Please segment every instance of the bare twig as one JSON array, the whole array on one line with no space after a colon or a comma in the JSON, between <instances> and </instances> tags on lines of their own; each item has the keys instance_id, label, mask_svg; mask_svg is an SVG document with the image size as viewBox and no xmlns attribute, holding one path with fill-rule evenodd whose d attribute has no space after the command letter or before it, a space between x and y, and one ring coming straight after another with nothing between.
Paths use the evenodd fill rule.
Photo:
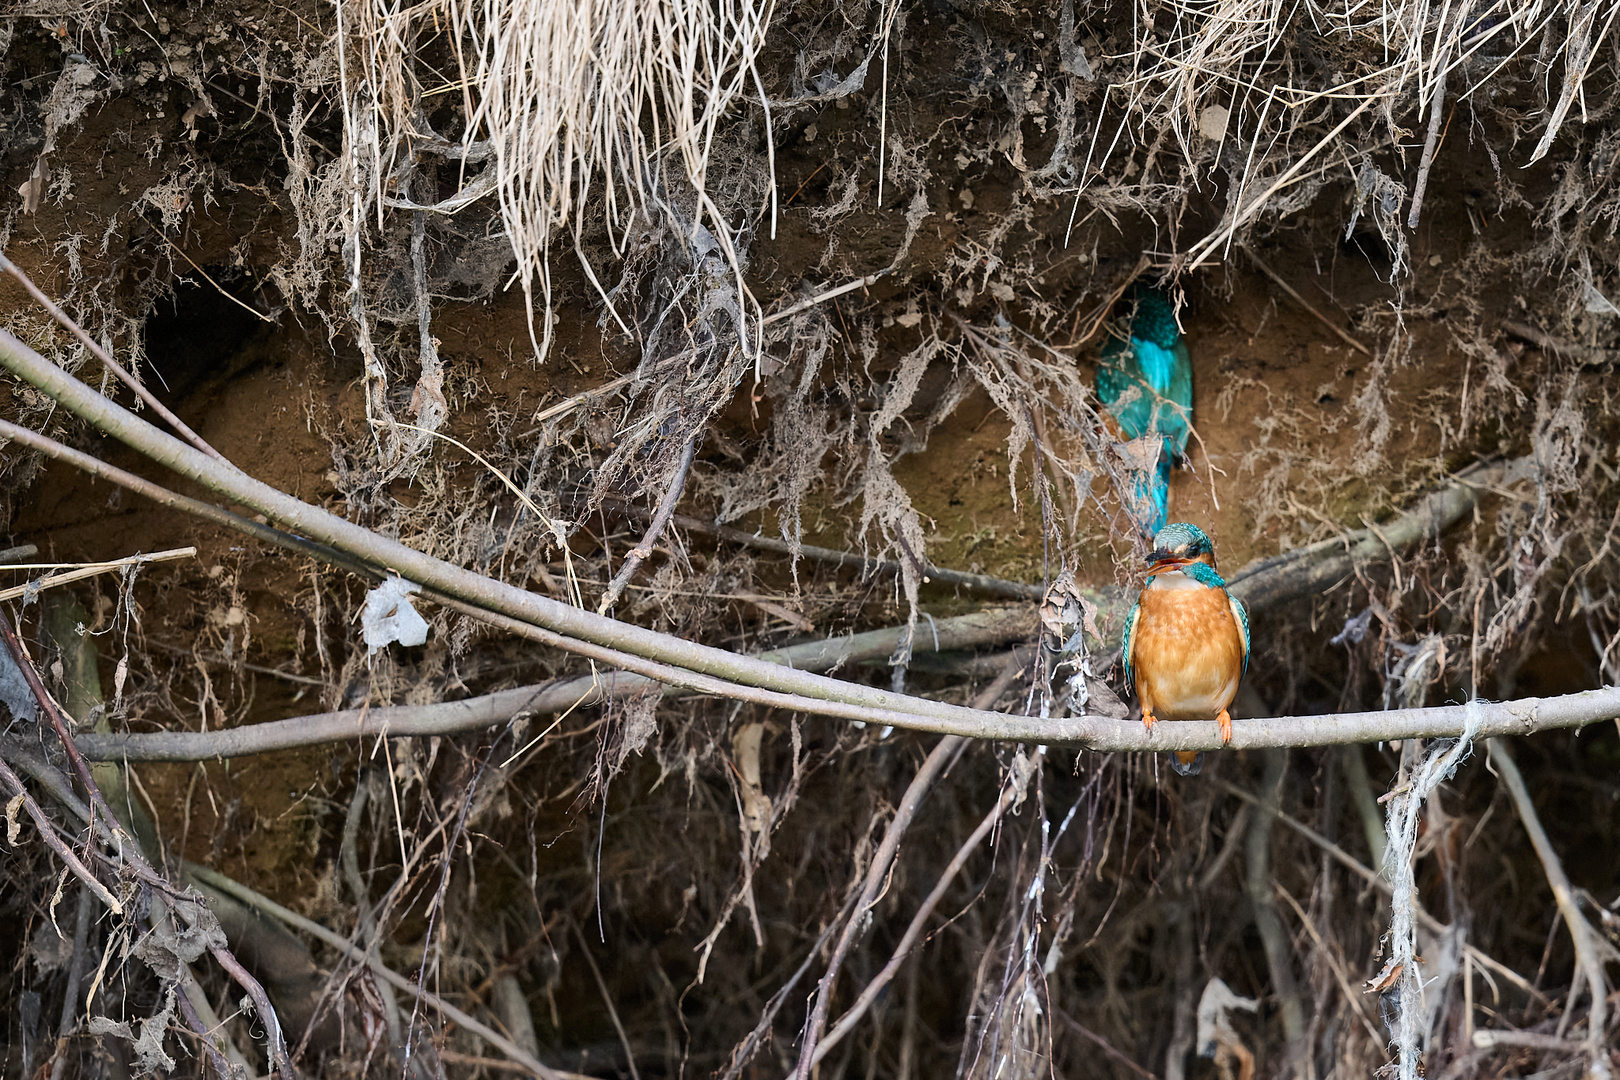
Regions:
<instances>
[{"instance_id":1,"label":"bare twig","mask_svg":"<svg viewBox=\"0 0 1620 1080\"><path fill-rule=\"evenodd\" d=\"M807 1080L812 1069L835 985L845 959L857 935L866 925L866 916L887 879L901 840L912 821L921 802L939 778L966 748L966 740L956 736L946 736L938 742L918 770L900 801L868 868L858 902L847 920L832 953L827 969L815 990L810 1016L806 1023L797 1066L793 1075L798 1080Z\"/></svg>"},{"instance_id":2,"label":"bare twig","mask_svg":"<svg viewBox=\"0 0 1620 1080\"><path fill-rule=\"evenodd\" d=\"M116 467L25 427L0 420L0 437L8 438L69 464L91 475L108 481L135 492L163 506L181 510L198 517L233 529L266 543L333 564L357 573L382 576L362 562L330 548L247 518L211 504L169 490L155 483Z\"/></svg>"},{"instance_id":3,"label":"bare twig","mask_svg":"<svg viewBox=\"0 0 1620 1080\"><path fill-rule=\"evenodd\" d=\"M44 293L12 262L0 252L0 269L11 274L52 317L76 338L113 374L128 387L191 445L208 456L220 461L226 460L161 402L126 369L115 360L70 317Z\"/></svg>"},{"instance_id":4,"label":"bare twig","mask_svg":"<svg viewBox=\"0 0 1620 1080\"><path fill-rule=\"evenodd\" d=\"M7 763L0 759L0 782L4 787L8 800L21 799L21 804L37 827L41 837L49 848L98 899L116 914L124 914L124 906L97 878L94 874L56 834L54 826L33 797Z\"/></svg>"},{"instance_id":5,"label":"bare twig","mask_svg":"<svg viewBox=\"0 0 1620 1080\"><path fill-rule=\"evenodd\" d=\"M694 435L685 445L668 487L658 505L640 542L627 553L619 570L607 587L597 607L598 614L604 614L612 607L643 562L650 557L656 544L665 530L682 495L699 440L701 435Z\"/></svg>"},{"instance_id":6,"label":"bare twig","mask_svg":"<svg viewBox=\"0 0 1620 1080\"><path fill-rule=\"evenodd\" d=\"M1620 361L1620 351L1580 345L1556 338L1528 324L1512 320L1503 320L1500 326L1510 334L1535 345L1540 349L1573 359L1586 366L1608 366Z\"/></svg>"},{"instance_id":7,"label":"bare twig","mask_svg":"<svg viewBox=\"0 0 1620 1080\"><path fill-rule=\"evenodd\" d=\"M51 1080L61 1080L67 1065L67 1043L76 1024L76 1011L78 994L88 958L91 920L95 903L94 890L84 886L79 892L72 955L70 959L58 1028L58 1038L51 1070Z\"/></svg>"},{"instance_id":8,"label":"bare twig","mask_svg":"<svg viewBox=\"0 0 1620 1080\"><path fill-rule=\"evenodd\" d=\"M726 1069L720 1074L721 1080L738 1080L762 1045L769 1040L775 1019L793 991L819 957L823 955L834 934L839 930L859 899L859 890L852 884L836 917L828 921L796 970L774 993L761 1011L752 1031L734 1047Z\"/></svg>"},{"instance_id":9,"label":"bare twig","mask_svg":"<svg viewBox=\"0 0 1620 1080\"><path fill-rule=\"evenodd\" d=\"M1604 969L1605 944L1581 911L1570 882L1545 830L1514 760L1503 739L1491 739L1488 744L1489 759L1500 774L1538 857L1560 913L1572 938L1579 981L1585 982L1591 1001L1585 1043L1588 1059L1588 1076L1602 1080L1610 1075L1606 1033L1606 1009L1608 985ZM1572 987L1566 1007L1573 1007L1577 991Z\"/></svg>"},{"instance_id":10,"label":"bare twig","mask_svg":"<svg viewBox=\"0 0 1620 1080\"><path fill-rule=\"evenodd\" d=\"M188 264L223 297L261 321L273 325L277 322L276 318L266 314L239 299L223 288L220 284L192 259L161 230L155 230L155 235L165 243Z\"/></svg>"},{"instance_id":11,"label":"bare twig","mask_svg":"<svg viewBox=\"0 0 1620 1080\"><path fill-rule=\"evenodd\" d=\"M1368 347L1355 338L1331 320L1303 297L1294 287L1258 255L1245 241L1239 245L1247 257L1279 287L1328 329L1351 347L1365 355L1372 355Z\"/></svg>"},{"instance_id":12,"label":"bare twig","mask_svg":"<svg viewBox=\"0 0 1620 1080\"><path fill-rule=\"evenodd\" d=\"M846 921L825 972L816 989L810 1017L806 1024L795 1074L798 1080L805 1080L826 1050L818 1051L831 999L842 964L857 936L867 926L867 915L889 877L901 841L924 797L967 747L966 740L948 735L939 741L919 768L900 801L868 868L859 900ZM1023 669L1010 658L1003 670L976 698L974 706L988 708L1014 683ZM840 1023L840 1029L847 1031L859 1014L853 1012Z\"/></svg>"},{"instance_id":13,"label":"bare twig","mask_svg":"<svg viewBox=\"0 0 1620 1080\"><path fill-rule=\"evenodd\" d=\"M939 876L931 892L918 907L909 925L883 968L871 979L852 1005L828 1032L815 1052L815 1061L819 1061L849 1034L912 955L912 951L936 908L973 853L1001 820L1007 809L1025 791L1021 785L1009 783L1004 785L997 802L963 843Z\"/></svg>"},{"instance_id":14,"label":"bare twig","mask_svg":"<svg viewBox=\"0 0 1620 1080\"><path fill-rule=\"evenodd\" d=\"M1061 1020L1074 1031L1094 1044L1110 1059L1118 1062L1126 1067L1133 1073L1148 1080L1158 1080L1157 1076L1120 1052L1099 1034L1082 1025L1065 1010L1053 1004L1052 1008L1055 1017Z\"/></svg>"},{"instance_id":15,"label":"bare twig","mask_svg":"<svg viewBox=\"0 0 1620 1080\"><path fill-rule=\"evenodd\" d=\"M584 1080L575 1074L559 1071L546 1066L491 1028L439 996L389 968L372 962L365 950L317 922L308 919L218 872L205 867L187 863L184 870L200 881L278 920L291 928L305 932L342 952L357 963L366 964L397 989L408 995L416 996L450 1020L480 1037L543 1080Z\"/></svg>"},{"instance_id":16,"label":"bare twig","mask_svg":"<svg viewBox=\"0 0 1620 1080\"><path fill-rule=\"evenodd\" d=\"M677 513L671 520L681 528L755 549L793 557L801 557L832 565L855 568L865 573L882 573L899 572L902 568L900 563L808 544L794 545L786 541L756 534ZM924 583L938 582L968 588L991 595L1014 599L1040 600L1044 595L1044 586L1011 581L986 575L941 568L930 563L922 567ZM642 514L646 512L615 499L629 513Z\"/></svg>"},{"instance_id":17,"label":"bare twig","mask_svg":"<svg viewBox=\"0 0 1620 1080\"><path fill-rule=\"evenodd\" d=\"M69 733L64 715L48 693L8 620L0 614L0 641L9 652L60 742L88 799L86 818L93 835L98 826L104 830L123 864L157 893L157 900L167 905L178 895L171 883L154 869L142 854L138 843L121 825L107 804L84 758L77 749ZM245 970L226 947L210 945L209 952L251 998L265 1028L269 1057L275 1069L287 1080L297 1080L297 1074L288 1056L283 1032L277 1015L262 985ZM197 1032L206 1039L208 1031Z\"/></svg>"},{"instance_id":18,"label":"bare twig","mask_svg":"<svg viewBox=\"0 0 1620 1080\"><path fill-rule=\"evenodd\" d=\"M567 413L594 398L608 394L630 384L634 378L633 374L618 377L602 385L577 394L540 411L533 417L533 421L539 423ZM523 433L519 438L526 439L540 433L543 429L535 428Z\"/></svg>"},{"instance_id":19,"label":"bare twig","mask_svg":"<svg viewBox=\"0 0 1620 1080\"><path fill-rule=\"evenodd\" d=\"M609 989L591 952L589 943L577 922L570 917L569 921L581 946L582 954L592 975L625 1053L628 1069L632 1080L640 1080L633 1050Z\"/></svg>"},{"instance_id":20,"label":"bare twig","mask_svg":"<svg viewBox=\"0 0 1620 1080\"><path fill-rule=\"evenodd\" d=\"M383 734L403 737L444 735L486 728L524 716L562 712L646 691L657 680L624 670L610 670L465 699L414 706L370 706L205 732L87 733L76 736L76 743L91 760L190 761L238 757ZM760 654L765 659L803 671L821 671L889 656L907 628L900 626L790 646ZM995 644L1026 635L1029 619L1022 609L997 609L934 622L934 633L919 640L918 651L964 649Z\"/></svg>"},{"instance_id":21,"label":"bare twig","mask_svg":"<svg viewBox=\"0 0 1620 1080\"><path fill-rule=\"evenodd\" d=\"M1299 903L1281 884L1273 881L1274 890L1290 907L1328 965L1348 1009L1359 1020L1374 1046L1382 1045L1384 1041L1373 1021L1366 1013L1365 993L1358 993L1352 986L1352 982L1340 959L1323 939L1308 914Z\"/></svg>"}]
</instances>

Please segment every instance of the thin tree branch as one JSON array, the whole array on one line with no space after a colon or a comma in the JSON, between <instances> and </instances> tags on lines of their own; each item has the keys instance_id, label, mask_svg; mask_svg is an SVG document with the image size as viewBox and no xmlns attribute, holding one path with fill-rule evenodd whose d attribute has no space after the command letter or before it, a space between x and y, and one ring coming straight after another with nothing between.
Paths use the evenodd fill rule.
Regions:
<instances>
[{"instance_id":1,"label":"thin tree branch","mask_svg":"<svg viewBox=\"0 0 1620 1080\"><path fill-rule=\"evenodd\" d=\"M0 614L0 638L56 734L88 799L86 820L94 836L99 825L120 861L156 891L155 902L172 909L174 899L184 899L167 878L156 871L142 854L139 843L123 828L108 806L88 767L69 734L65 716L48 693L7 618ZM297 1080L297 1073L289 1059L280 1021L262 985L238 963L227 947L210 945L209 952L250 997L266 1029L267 1052L274 1069L286 1080ZM207 1030L197 1032L207 1040Z\"/></svg>"},{"instance_id":2,"label":"thin tree branch","mask_svg":"<svg viewBox=\"0 0 1620 1080\"><path fill-rule=\"evenodd\" d=\"M308 919L216 871L195 864L184 863L185 871L203 883L280 921L291 928L303 931L337 949L356 962L369 966L389 983L407 995L416 996L450 1020L480 1037L543 1080L589 1080L576 1074L550 1068L489 1027L434 993L383 965L375 964L365 950L313 920Z\"/></svg>"},{"instance_id":3,"label":"thin tree branch","mask_svg":"<svg viewBox=\"0 0 1620 1080\"><path fill-rule=\"evenodd\" d=\"M681 528L751 548L860 570L864 573L898 572L903 568L898 562L807 544L795 545L785 540L764 536L677 513L671 520ZM926 563L923 568L924 583L935 582L959 586L999 597L1039 601L1045 596L1043 586L939 567ZM630 513L646 512L615 499Z\"/></svg>"},{"instance_id":4,"label":"thin tree branch","mask_svg":"<svg viewBox=\"0 0 1620 1080\"><path fill-rule=\"evenodd\" d=\"M890 872L901 839L909 827L922 800L949 766L966 748L967 740L956 736L946 736L937 743L915 775L900 801L868 868L858 903L846 921L823 976L816 987L810 1016L806 1024L795 1074L796 1080L806 1080L810 1075L836 981L856 936L866 925L865 916L875 902Z\"/></svg>"},{"instance_id":5,"label":"thin tree branch","mask_svg":"<svg viewBox=\"0 0 1620 1080\"><path fill-rule=\"evenodd\" d=\"M124 914L123 904L96 878L94 874L56 834L53 824L4 759L0 759L0 782L4 786L10 812L10 801L19 800L33 822L46 845L97 898L116 914Z\"/></svg>"},{"instance_id":6,"label":"thin tree branch","mask_svg":"<svg viewBox=\"0 0 1620 1080\"><path fill-rule=\"evenodd\" d=\"M191 761L236 757L371 736L418 736L451 734L493 726L523 715L558 712L643 690L657 681L738 699L746 689L648 664L661 673L650 677L616 670L540 686L523 687L454 702L344 710L216 731L78 735L74 743L92 760ZM846 708L815 699L750 691L747 701L924 732L1122 752L1212 751L1223 748L1215 722L1162 721L1148 731L1138 722L1095 716L1043 719L949 706L951 720L938 720L878 709ZM1235 720L1231 749L1326 746L1414 738L1456 737L1463 728L1462 707L1446 706L1420 709ZM1577 728L1620 718L1620 687L1553 697L1521 699L1483 706L1482 736L1490 737ZM513 623L513 632L522 632L528 624Z\"/></svg>"},{"instance_id":7,"label":"thin tree branch","mask_svg":"<svg viewBox=\"0 0 1620 1080\"><path fill-rule=\"evenodd\" d=\"M1333 333L1350 346L1365 355L1372 356L1369 348L1351 335L1311 304L1284 278L1266 262L1245 241L1239 243L1239 247L1252 262L1289 296Z\"/></svg>"},{"instance_id":8,"label":"thin tree branch","mask_svg":"<svg viewBox=\"0 0 1620 1080\"><path fill-rule=\"evenodd\" d=\"M631 1080L640 1080L633 1049L614 1002L610 991L591 952L590 945L577 921L570 918L568 920L581 946L582 954L592 975L625 1053Z\"/></svg>"},{"instance_id":9,"label":"thin tree branch","mask_svg":"<svg viewBox=\"0 0 1620 1080\"><path fill-rule=\"evenodd\" d=\"M766 316L762 319L762 325L768 325L788 318L852 291L870 286L887 274L889 270L883 270L829 289L789 307Z\"/></svg>"},{"instance_id":10,"label":"thin tree branch","mask_svg":"<svg viewBox=\"0 0 1620 1080\"><path fill-rule=\"evenodd\" d=\"M86 886L79 891L73 948L68 970L58 1028L58 1036L49 1080L62 1080L68 1059L67 1048L69 1039L77 1023L76 1009L79 990L89 955L89 943L91 920L94 913L95 901L93 890Z\"/></svg>"},{"instance_id":11,"label":"thin tree branch","mask_svg":"<svg viewBox=\"0 0 1620 1080\"><path fill-rule=\"evenodd\" d=\"M1610 1075L1606 1035L1606 1007L1608 988L1603 962L1602 941L1580 910L1568 877L1541 822L1521 775L1506 744L1501 739L1492 739L1488 744L1489 758L1502 778L1541 864L1559 911L1571 935L1580 979L1586 983L1591 1002L1585 1043L1589 1063L1588 1076L1601 1079ZM1573 987L1566 1005L1573 1006L1576 993Z\"/></svg>"},{"instance_id":12,"label":"thin tree branch","mask_svg":"<svg viewBox=\"0 0 1620 1080\"><path fill-rule=\"evenodd\" d=\"M827 1050L819 1045L839 972L856 936L866 928L868 913L890 875L900 842L914 817L923 798L966 748L967 740L947 735L933 749L918 770L899 803L868 869L860 898L846 922L825 973L814 992L814 1003L806 1026L795 1076L804 1080ZM988 708L1018 679L1023 667L1010 657L1003 670L974 700L975 708ZM858 1017L857 1013L840 1022L840 1028L846 1032Z\"/></svg>"},{"instance_id":13,"label":"thin tree branch","mask_svg":"<svg viewBox=\"0 0 1620 1080\"><path fill-rule=\"evenodd\" d=\"M597 607L598 614L605 614L614 604L639 568L652 553L655 545L665 530L682 495L701 434L694 434L685 445L668 488L660 501L640 542L628 552L620 569L608 585Z\"/></svg>"},{"instance_id":14,"label":"thin tree branch","mask_svg":"<svg viewBox=\"0 0 1620 1080\"><path fill-rule=\"evenodd\" d=\"M1366 995L1355 991L1352 986L1352 982L1342 962L1314 926L1309 915L1304 909L1280 883L1273 881L1274 890L1291 908L1328 966L1345 1002L1345 1008L1359 1020L1374 1046L1381 1046L1385 1041L1367 1012Z\"/></svg>"},{"instance_id":15,"label":"thin tree branch","mask_svg":"<svg viewBox=\"0 0 1620 1080\"><path fill-rule=\"evenodd\" d=\"M15 277L27 292L103 364L110 372L127 386L190 444L206 455L221 461L226 460L161 402L125 368L116 361L16 266L4 254L0 252L0 269Z\"/></svg>"},{"instance_id":16,"label":"thin tree branch","mask_svg":"<svg viewBox=\"0 0 1620 1080\"><path fill-rule=\"evenodd\" d=\"M918 907L910 923L886 964L861 992L856 1001L831 1029L816 1050L814 1061L818 1062L850 1033L911 956L913 948L939 903L972 854L1000 821L1007 809L1023 791L1022 787L1009 784L1003 787L997 802L963 843L939 876L931 892Z\"/></svg>"},{"instance_id":17,"label":"thin tree branch","mask_svg":"<svg viewBox=\"0 0 1620 1080\"><path fill-rule=\"evenodd\" d=\"M1148 1080L1158 1080L1157 1076L1122 1053L1099 1034L1082 1025L1066 1011L1054 1004L1053 1013L1077 1034L1092 1042L1108 1057L1123 1064L1132 1072Z\"/></svg>"},{"instance_id":18,"label":"thin tree branch","mask_svg":"<svg viewBox=\"0 0 1620 1080\"><path fill-rule=\"evenodd\" d=\"M372 736L435 736L484 729L524 716L562 712L644 692L658 680L622 669L606 671L454 701L412 706L370 706L205 732L87 733L76 736L76 745L91 760L190 761L238 757ZM815 671L889 656L905 627L890 628L793 646L761 654L764 658L801 670ZM918 653L936 646L943 651L995 644L1026 633L1028 618L1023 610L998 609L936 622L935 633L919 642ZM511 624L514 633L542 632L523 624ZM1022 662L1028 655L1021 649L1014 654ZM887 715L873 718L887 724Z\"/></svg>"},{"instance_id":19,"label":"thin tree branch","mask_svg":"<svg viewBox=\"0 0 1620 1080\"><path fill-rule=\"evenodd\" d=\"M595 657L624 653L641 659L633 669L670 684L731 697L743 697L780 707L937 733L979 738L1030 740L1108 750L1212 750L1221 746L1214 722L1166 722L1145 733L1141 726L1092 716L1045 721L977 711L785 668L763 657L741 656L586 612L438 560L305 503L194 450L104 398L43 359L7 333L0 330L0 363L74 412L169 467L320 542L297 540L316 555L336 547L334 561L385 566L477 610L540 629L540 638L557 647ZM1512 466L1498 464L1473 471L1376 533L1352 534L1325 545L1342 549L1332 557L1307 560L1299 551L1255 566L1235 578L1236 590L1257 609L1309 590L1349 568L1358 557L1377 561L1391 548L1423 536L1472 509L1480 491L1514 478ZM1459 708L1237 721L1233 747L1324 745L1455 734L1462 730L1463 709ZM1485 707L1486 736L1584 724L1620 715L1620 692L1599 692ZM216 507L210 516L228 516Z\"/></svg>"}]
</instances>

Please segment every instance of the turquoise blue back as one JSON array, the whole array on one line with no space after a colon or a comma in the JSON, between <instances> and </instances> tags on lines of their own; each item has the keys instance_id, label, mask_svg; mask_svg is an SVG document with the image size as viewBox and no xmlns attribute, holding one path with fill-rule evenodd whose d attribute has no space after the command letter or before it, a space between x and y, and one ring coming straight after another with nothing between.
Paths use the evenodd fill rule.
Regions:
<instances>
[{"instance_id":1,"label":"turquoise blue back","mask_svg":"<svg viewBox=\"0 0 1620 1080\"><path fill-rule=\"evenodd\" d=\"M1156 433L1164 437L1166 445L1153 478L1142 477L1137 483L1152 489L1135 495L1150 495L1157 515L1145 531L1153 534L1167 520L1168 480L1172 461L1184 455L1189 438L1192 404L1192 367L1186 342L1177 325L1173 308L1166 295L1156 290L1144 289L1137 293L1127 340L1112 336L1102 350L1097 376L1097 391L1100 401L1116 419L1128 440Z\"/></svg>"}]
</instances>

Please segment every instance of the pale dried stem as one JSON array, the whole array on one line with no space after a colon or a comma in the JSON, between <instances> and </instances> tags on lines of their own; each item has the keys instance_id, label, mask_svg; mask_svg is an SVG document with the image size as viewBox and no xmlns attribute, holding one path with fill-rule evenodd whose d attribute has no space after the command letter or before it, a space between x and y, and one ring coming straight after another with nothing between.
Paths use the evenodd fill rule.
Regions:
<instances>
[{"instance_id":1,"label":"pale dried stem","mask_svg":"<svg viewBox=\"0 0 1620 1080\"><path fill-rule=\"evenodd\" d=\"M66 572L48 574L25 585L0 590L0 601L38 592L88 578L130 567L194 556L197 549L191 546L147 554L141 554L94 564L87 564ZM12 567L12 569L24 569L27 567Z\"/></svg>"}]
</instances>

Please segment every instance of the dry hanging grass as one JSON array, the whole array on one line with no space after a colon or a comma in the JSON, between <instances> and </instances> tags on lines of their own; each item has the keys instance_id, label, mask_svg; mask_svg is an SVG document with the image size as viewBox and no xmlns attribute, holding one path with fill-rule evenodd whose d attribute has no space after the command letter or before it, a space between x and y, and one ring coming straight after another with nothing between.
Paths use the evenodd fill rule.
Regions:
<instances>
[{"instance_id":1,"label":"dry hanging grass","mask_svg":"<svg viewBox=\"0 0 1620 1080\"><path fill-rule=\"evenodd\" d=\"M1122 100L1125 119L1096 127L1081 186L1105 174L1121 141L1131 137L1155 155L1171 133L1189 169L1224 167L1234 178L1222 224L1180 257L1188 268L1227 254L1230 242L1267 207L1302 207L1295 197L1279 198L1294 187L1313 196L1325 176L1411 135L1400 126L1413 105L1425 116L1426 132L1406 224L1415 229L1445 119L1445 102L1469 99L1533 46L1549 92L1556 85L1530 162L1543 158L1576 104L1583 121L1590 118L1582 87L1620 8L1598 0L1455 2L1343 0L1332 4L1286 4L1265 0L1237 0L1173 6L1137 0L1128 74L1108 89ZM1355 122L1369 112L1383 120L1381 133ZM1399 239L1380 223L1393 247ZM1310 53L1296 46L1309 37Z\"/></svg>"},{"instance_id":2,"label":"dry hanging grass","mask_svg":"<svg viewBox=\"0 0 1620 1080\"><path fill-rule=\"evenodd\" d=\"M372 141L368 198L380 219L399 177L410 172L427 136L423 110L438 94L458 93L463 101L462 134L427 150L469 164L487 156L490 162L439 208L451 213L484 194L495 193L526 297L538 280L544 302L537 351L542 358L549 347L552 323L550 257L554 238L569 235L593 283L612 307L580 243L592 214L603 216L616 256L624 256L648 202L662 203L673 179L696 194L700 221L706 217L743 294L739 253L733 245L734 228L707 191L710 156L727 114L748 90L763 91L755 64L773 8L771 2L557 3L546 0L497 0L480 4L453 2L412 7L377 0L354 6L353 40L363 57L362 80L344 85L345 127ZM436 43L447 44L460 80L435 87L419 84L415 57ZM361 114L374 106L375 123Z\"/></svg>"}]
</instances>

